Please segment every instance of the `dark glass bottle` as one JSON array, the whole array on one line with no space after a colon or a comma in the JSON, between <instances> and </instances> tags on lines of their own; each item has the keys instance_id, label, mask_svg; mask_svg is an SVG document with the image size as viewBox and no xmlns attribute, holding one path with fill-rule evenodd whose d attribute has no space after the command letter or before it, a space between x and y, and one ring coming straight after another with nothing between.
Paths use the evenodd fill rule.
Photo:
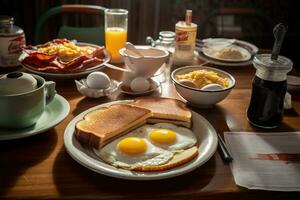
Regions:
<instances>
[{"instance_id":1,"label":"dark glass bottle","mask_svg":"<svg viewBox=\"0 0 300 200\"><path fill-rule=\"evenodd\" d=\"M282 121L284 97L287 89L287 85L286 81L281 81L277 82L267 81L255 76L252 85L252 93L250 103L247 114L250 122L257 126L262 127L266 127L270 128L277 127L280 122Z\"/></svg>"},{"instance_id":2,"label":"dark glass bottle","mask_svg":"<svg viewBox=\"0 0 300 200\"><path fill-rule=\"evenodd\" d=\"M283 116L283 111L284 99L287 89L286 74L291 70L292 66L292 62L287 58L280 56L277 61L272 61L269 54L260 54L255 57L253 63L257 71L252 84L252 92L250 102L248 109L247 114L248 119L252 125L263 128L274 128L278 126L282 120Z\"/></svg>"}]
</instances>

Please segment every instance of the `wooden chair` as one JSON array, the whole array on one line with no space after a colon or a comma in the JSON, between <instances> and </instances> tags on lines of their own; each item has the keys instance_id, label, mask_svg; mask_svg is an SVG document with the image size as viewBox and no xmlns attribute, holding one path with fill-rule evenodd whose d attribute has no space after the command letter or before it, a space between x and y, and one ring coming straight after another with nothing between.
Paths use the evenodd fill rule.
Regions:
<instances>
[{"instance_id":1,"label":"wooden chair","mask_svg":"<svg viewBox=\"0 0 300 200\"><path fill-rule=\"evenodd\" d=\"M68 13L80 13L92 15L92 14L96 15L103 16L106 8L99 6L91 5L73 4L69 4L71 5L66 4L66 5L57 6L52 8L42 15L40 19L38 20L37 25L35 29L34 36L34 41L36 45L42 43L42 36L45 25L50 18L56 15ZM66 25L62 25L59 29L57 36L57 38L61 38L74 39L80 42L84 42L96 44L100 45L104 45L104 26L86 27L75 27Z\"/></svg>"}]
</instances>

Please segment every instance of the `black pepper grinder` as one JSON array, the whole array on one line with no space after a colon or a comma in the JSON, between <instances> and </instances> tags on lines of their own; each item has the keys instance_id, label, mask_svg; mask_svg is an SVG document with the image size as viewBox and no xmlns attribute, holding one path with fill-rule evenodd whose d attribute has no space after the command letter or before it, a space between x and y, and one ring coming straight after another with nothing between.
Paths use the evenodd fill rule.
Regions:
<instances>
[{"instance_id":1,"label":"black pepper grinder","mask_svg":"<svg viewBox=\"0 0 300 200\"><path fill-rule=\"evenodd\" d=\"M282 120L284 108L283 109L284 99L287 89L287 74L292 68L293 64L291 60L283 56L279 56L280 49L287 29L283 24L277 24L273 30L275 40L272 52L272 54L259 54L254 57L253 64L256 69L256 73L252 83L252 91L250 103L247 112L247 116L250 123L255 126L262 128L274 128L278 126Z\"/></svg>"}]
</instances>

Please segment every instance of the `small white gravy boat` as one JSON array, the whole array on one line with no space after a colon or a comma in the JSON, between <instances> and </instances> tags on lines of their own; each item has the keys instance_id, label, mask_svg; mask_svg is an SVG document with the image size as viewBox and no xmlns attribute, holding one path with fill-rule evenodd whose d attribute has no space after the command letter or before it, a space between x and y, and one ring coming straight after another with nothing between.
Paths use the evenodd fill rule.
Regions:
<instances>
[{"instance_id":1,"label":"small white gravy boat","mask_svg":"<svg viewBox=\"0 0 300 200\"><path fill-rule=\"evenodd\" d=\"M123 56L125 64L134 72L135 72L136 76L141 76L147 78L149 78L153 76L163 64L167 61L169 56L169 52L165 50L158 49L152 48L137 48L138 51L143 55L142 57L138 56L133 52L125 48L121 48L123 49L120 49L119 53Z\"/></svg>"}]
</instances>

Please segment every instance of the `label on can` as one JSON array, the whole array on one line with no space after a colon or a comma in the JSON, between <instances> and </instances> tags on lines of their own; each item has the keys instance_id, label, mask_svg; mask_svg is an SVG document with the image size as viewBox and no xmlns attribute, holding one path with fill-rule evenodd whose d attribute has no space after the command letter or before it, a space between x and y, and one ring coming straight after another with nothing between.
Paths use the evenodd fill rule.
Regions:
<instances>
[{"instance_id":1,"label":"label on can","mask_svg":"<svg viewBox=\"0 0 300 200\"><path fill-rule=\"evenodd\" d=\"M25 39L25 35L23 32L22 34L6 35L0 35L0 67L12 67L20 65L18 59L22 51L22 47L25 46L26 42Z\"/></svg>"}]
</instances>

